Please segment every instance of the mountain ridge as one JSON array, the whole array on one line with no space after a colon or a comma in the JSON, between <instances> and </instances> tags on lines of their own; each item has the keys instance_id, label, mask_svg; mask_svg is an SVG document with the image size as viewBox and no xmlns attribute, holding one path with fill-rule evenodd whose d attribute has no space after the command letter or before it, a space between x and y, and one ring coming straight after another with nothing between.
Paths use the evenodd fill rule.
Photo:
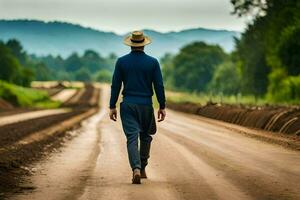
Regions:
<instances>
[{"instance_id":1,"label":"mountain ridge","mask_svg":"<svg viewBox=\"0 0 300 200\"><path fill-rule=\"evenodd\" d=\"M79 24L75 24L67 22L53 21L47 22L36 20L21 19L23 20L0 20L0 40L6 41L12 38L18 39L23 45L25 50L31 53L39 55L46 55L50 54L55 55L60 55L64 57L68 56L73 52L83 53L87 49L92 49L97 51L103 55L107 55L110 53L115 53L118 55L122 55L128 52L128 48L122 42L124 36L128 34L118 34L111 31L105 31L99 30L89 27L85 27ZM194 41L203 41L212 44L217 44L224 48L229 53L234 47L233 37L239 37L240 33L236 31L220 30L209 29L200 27L200 28L185 29L181 31L160 32L155 30L149 29L144 30L145 34L150 36L153 40L153 44L148 46L146 51L155 56L160 57L167 53L177 53L182 46Z\"/></svg>"}]
</instances>

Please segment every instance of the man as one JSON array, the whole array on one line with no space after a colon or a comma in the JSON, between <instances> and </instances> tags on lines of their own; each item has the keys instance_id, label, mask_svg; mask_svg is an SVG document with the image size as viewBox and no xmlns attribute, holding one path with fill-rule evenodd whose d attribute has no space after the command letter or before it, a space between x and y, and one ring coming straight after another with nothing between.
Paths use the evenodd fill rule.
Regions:
<instances>
[{"instance_id":1,"label":"man","mask_svg":"<svg viewBox=\"0 0 300 200\"><path fill-rule=\"evenodd\" d=\"M134 31L131 35L125 38L124 43L131 47L131 53L119 58L116 63L111 86L110 111L110 119L116 121L117 117L116 103L118 98L122 83L123 83L123 100L120 105L120 112L123 129L127 139L127 147L129 160L133 173L132 184L141 184L140 178L147 178L145 169L148 163L148 162L152 137L151 135L156 133L156 125L153 111L152 102L153 91L152 86L153 85L160 107L158 111L158 123L164 120L166 115L165 108L165 97L163 81L159 63L156 59L144 53L144 46L150 44L151 40L140 31ZM138 147L139 142L138 138L140 138L140 151Z\"/></svg>"}]
</instances>

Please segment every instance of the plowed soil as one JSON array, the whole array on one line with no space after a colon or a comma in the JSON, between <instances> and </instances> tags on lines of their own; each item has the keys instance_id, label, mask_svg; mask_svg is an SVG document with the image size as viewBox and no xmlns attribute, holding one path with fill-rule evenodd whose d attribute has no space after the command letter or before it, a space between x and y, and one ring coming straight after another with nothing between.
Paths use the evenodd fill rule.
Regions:
<instances>
[{"instance_id":1,"label":"plowed soil","mask_svg":"<svg viewBox=\"0 0 300 200\"><path fill-rule=\"evenodd\" d=\"M27 189L21 187L22 179L21 177L25 174L31 173L26 168L27 165L41 158L46 153L53 150L60 146L66 139L72 137L65 131L68 129L73 129L79 126L78 121L70 126L70 121L66 129L65 122L74 119L83 119L92 114L97 110L99 97L99 90L94 88L93 85L87 85L77 101L74 101L74 105L70 106L72 110L69 112L40 117L0 126L0 200L2 196L2 193L11 192L16 192L21 189ZM62 127L60 132L60 128L56 128L58 131L51 135L46 134L38 141L27 144L22 141L34 134L39 133L52 128L53 127ZM31 110L17 109L13 109L13 110L2 113L2 117L16 115L19 113L28 112ZM96 100L92 94L97 94ZM92 100L95 104L91 104Z\"/></svg>"},{"instance_id":2,"label":"plowed soil","mask_svg":"<svg viewBox=\"0 0 300 200\"><path fill-rule=\"evenodd\" d=\"M168 102L168 107L176 110L194 114L206 117L223 121L248 127L260 129L268 131L284 133L290 135L300 135L300 107L295 106L293 107L276 107L272 106L256 107L235 106L231 105L217 105L210 104L203 106L197 104L187 103L176 103Z\"/></svg>"}]
</instances>

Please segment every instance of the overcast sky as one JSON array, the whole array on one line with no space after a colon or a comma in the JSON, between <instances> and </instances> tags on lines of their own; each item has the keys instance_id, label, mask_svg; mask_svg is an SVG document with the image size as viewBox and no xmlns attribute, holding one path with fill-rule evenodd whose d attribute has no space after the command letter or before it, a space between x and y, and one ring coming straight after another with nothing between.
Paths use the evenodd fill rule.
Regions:
<instances>
[{"instance_id":1,"label":"overcast sky","mask_svg":"<svg viewBox=\"0 0 300 200\"><path fill-rule=\"evenodd\" d=\"M0 19L37 19L47 21L57 20L80 24L84 26L90 27L106 31L112 31L118 33L123 33L134 30L149 28L164 32L169 31L200 27L218 29L236 30L240 31L245 28L245 19L240 19L230 14L232 7L229 0L138 0L0 0Z\"/></svg>"}]
</instances>

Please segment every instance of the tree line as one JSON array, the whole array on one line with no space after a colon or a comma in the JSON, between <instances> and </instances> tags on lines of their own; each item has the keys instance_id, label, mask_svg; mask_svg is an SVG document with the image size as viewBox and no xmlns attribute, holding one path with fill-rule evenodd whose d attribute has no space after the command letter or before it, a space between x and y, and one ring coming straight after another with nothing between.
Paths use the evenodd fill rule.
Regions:
<instances>
[{"instance_id":1,"label":"tree line","mask_svg":"<svg viewBox=\"0 0 300 200\"><path fill-rule=\"evenodd\" d=\"M209 45L202 42L197 42L184 46L177 55L166 54L161 60L163 67L163 72L167 87L189 91L212 93L230 95L253 95L258 98L265 98L274 102L286 102L291 101L295 102L300 99L300 1L294 0L231 0L234 9L233 14L237 15L241 17L248 15L253 16L253 21L248 24L246 29L242 34L240 38L235 38L235 49L232 53L227 54L217 45Z\"/></svg>"},{"instance_id":2,"label":"tree line","mask_svg":"<svg viewBox=\"0 0 300 200\"><path fill-rule=\"evenodd\" d=\"M175 55L167 54L161 58L163 74L167 88L179 90L227 95L253 95L257 98L263 98L275 102L283 102L292 101L297 102L300 98L300 1L296 0L231 0L234 9L233 14L241 17L251 15L254 20L247 25L246 30L242 33L240 38L235 38L235 50L228 55L219 45L210 45L203 42L195 42L182 47L179 53ZM12 39L6 42L0 42L0 79L20 85L28 86L32 80L70 80L89 81L93 80L111 82L111 76L116 58L114 54L104 57L92 50L87 50L81 55L74 53L66 58L51 55L45 56L29 55L17 40Z\"/></svg>"},{"instance_id":3,"label":"tree line","mask_svg":"<svg viewBox=\"0 0 300 200\"><path fill-rule=\"evenodd\" d=\"M33 54L28 54L23 48L21 44L18 40L12 39L6 42L0 41L0 79L15 84L25 86L30 86L31 81L35 80L39 81L60 80L66 80L73 81L71 80L82 81L100 81L109 82L111 78L111 74L113 70L116 58L116 54L111 54L107 57L103 57L95 51L91 50L87 50L81 55L74 53L67 58L63 58L60 56L54 56L50 55L46 56L37 56Z\"/></svg>"}]
</instances>

